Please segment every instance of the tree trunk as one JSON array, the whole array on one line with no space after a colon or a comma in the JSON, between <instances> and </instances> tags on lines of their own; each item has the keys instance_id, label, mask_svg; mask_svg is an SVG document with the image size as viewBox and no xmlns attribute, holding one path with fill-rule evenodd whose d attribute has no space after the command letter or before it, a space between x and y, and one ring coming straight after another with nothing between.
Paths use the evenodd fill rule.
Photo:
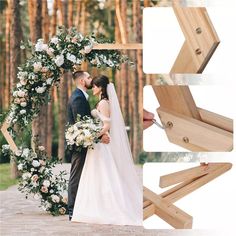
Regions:
<instances>
[{"instance_id":1,"label":"tree trunk","mask_svg":"<svg viewBox=\"0 0 236 236\"><path fill-rule=\"evenodd\" d=\"M133 156L136 163L138 160L138 155L140 151L140 143L141 141L139 135L140 127L141 121L140 123L139 104L140 100L138 90L139 92L139 76L138 69L139 65L138 63L134 78L133 79L133 91L132 95L133 99L133 120L132 118L133 124ZM133 1L133 30L136 40L138 39L138 30L139 30L138 26L139 14L138 9L139 9L138 5L141 3L138 1ZM136 62L138 59L138 54L136 51L134 56L135 60Z\"/></svg>"},{"instance_id":2,"label":"tree trunk","mask_svg":"<svg viewBox=\"0 0 236 236\"><path fill-rule=\"evenodd\" d=\"M69 71L62 76L59 89L59 104L58 125L59 123L58 130L58 158L64 161L65 159L65 128L67 117L67 112L68 92L68 79L72 79L71 78ZM67 29L68 25L68 17L67 13L68 7L68 1L64 1L62 6L61 2L59 5L59 9L60 9L63 22L62 23Z\"/></svg>"},{"instance_id":3,"label":"tree trunk","mask_svg":"<svg viewBox=\"0 0 236 236\"><path fill-rule=\"evenodd\" d=\"M47 121L46 123L47 117L47 104L41 106L40 111L38 115L38 117L33 120L32 131L32 136L33 140L37 140L36 146L37 145L43 145L46 149L47 151ZM37 0L34 5L35 9L34 22L35 23L32 29L33 34L32 35L32 40L35 40L34 43L38 40L36 39L42 38L42 2L41 0ZM32 147L35 148L35 145L32 141Z\"/></svg>"},{"instance_id":4,"label":"tree trunk","mask_svg":"<svg viewBox=\"0 0 236 236\"><path fill-rule=\"evenodd\" d=\"M8 6L6 10L6 25L5 29L6 45L5 52L6 50L6 67L5 84L5 100L4 109L6 109L9 107L10 101L10 64L10 37L11 19L11 0L8 0Z\"/></svg>"},{"instance_id":5,"label":"tree trunk","mask_svg":"<svg viewBox=\"0 0 236 236\"><path fill-rule=\"evenodd\" d=\"M10 65L11 63L10 70L10 90L12 90L14 86L15 88L17 77L17 68L20 64L20 50L21 32L21 28L20 9L19 0L12 0L9 5L10 6L12 18L10 30L10 41L11 45L10 56ZM15 161L11 161L11 178L15 179L19 174L17 170L16 162Z\"/></svg>"}]
</instances>

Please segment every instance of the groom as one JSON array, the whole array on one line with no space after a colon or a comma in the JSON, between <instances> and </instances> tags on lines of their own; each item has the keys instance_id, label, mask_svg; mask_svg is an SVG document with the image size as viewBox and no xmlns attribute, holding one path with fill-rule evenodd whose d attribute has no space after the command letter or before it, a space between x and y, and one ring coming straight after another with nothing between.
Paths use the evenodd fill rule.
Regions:
<instances>
[{"instance_id":1,"label":"groom","mask_svg":"<svg viewBox=\"0 0 236 236\"><path fill-rule=\"evenodd\" d=\"M77 71L73 74L73 78L76 88L73 92L69 100L68 105L68 120L69 124L75 124L78 113L82 117L87 116L91 116L91 112L90 107L88 100L89 95L87 94L87 90L92 88L91 84L92 80L90 74L84 71ZM69 221L72 218L74 205L78 187L82 171L86 157L87 149L83 148L80 152L74 151L72 152L70 176L68 188L68 201ZM101 142L107 144L110 142L109 138L106 134L101 137Z\"/></svg>"}]
</instances>

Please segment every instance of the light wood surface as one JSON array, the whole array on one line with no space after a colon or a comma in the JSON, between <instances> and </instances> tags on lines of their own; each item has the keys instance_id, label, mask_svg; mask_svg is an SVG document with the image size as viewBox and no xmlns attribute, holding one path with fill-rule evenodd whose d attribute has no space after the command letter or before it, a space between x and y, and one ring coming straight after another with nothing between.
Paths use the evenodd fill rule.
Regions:
<instances>
[{"instance_id":1,"label":"light wood surface","mask_svg":"<svg viewBox=\"0 0 236 236\"><path fill-rule=\"evenodd\" d=\"M179 1L173 1L173 9L175 13L186 40L171 70L171 73L200 73L203 71L210 59L220 42L219 38L216 32L207 12L206 8L202 7L182 7Z\"/></svg>"},{"instance_id":2,"label":"light wood surface","mask_svg":"<svg viewBox=\"0 0 236 236\"><path fill-rule=\"evenodd\" d=\"M9 145L11 150L14 152L18 150L18 149L13 139L7 129L9 128L9 124L7 123L7 119L6 119L3 124L1 128L1 131L2 133Z\"/></svg>"},{"instance_id":3,"label":"light wood surface","mask_svg":"<svg viewBox=\"0 0 236 236\"><path fill-rule=\"evenodd\" d=\"M180 114L175 112L170 111L161 107L157 109L158 114L162 123L165 128L166 133L168 138L170 142L174 143L192 151L231 151L233 148L233 134L220 128L213 126L198 120ZM168 128L167 125L170 121L173 125L173 127Z\"/></svg>"},{"instance_id":4,"label":"light wood surface","mask_svg":"<svg viewBox=\"0 0 236 236\"><path fill-rule=\"evenodd\" d=\"M207 174L194 180L191 182L174 191L169 190L169 194L162 193L162 197L172 203L173 203L180 199L199 188L223 174L232 168L232 164L230 163L210 163L209 165L212 170Z\"/></svg>"},{"instance_id":5,"label":"light wood surface","mask_svg":"<svg viewBox=\"0 0 236 236\"><path fill-rule=\"evenodd\" d=\"M153 86L153 89L155 93L161 108L164 108L186 116L189 117L194 118L198 120L201 120L201 118L198 110L190 90L188 86L172 86L165 85L161 86Z\"/></svg>"},{"instance_id":6,"label":"light wood surface","mask_svg":"<svg viewBox=\"0 0 236 236\"><path fill-rule=\"evenodd\" d=\"M160 196L145 187L144 188L144 193L143 193L145 198L153 203L155 207L155 212L158 216L177 229L190 229L192 226L192 217L183 211L166 200L161 198ZM152 213L153 208L152 210L150 207L150 212Z\"/></svg>"}]
</instances>

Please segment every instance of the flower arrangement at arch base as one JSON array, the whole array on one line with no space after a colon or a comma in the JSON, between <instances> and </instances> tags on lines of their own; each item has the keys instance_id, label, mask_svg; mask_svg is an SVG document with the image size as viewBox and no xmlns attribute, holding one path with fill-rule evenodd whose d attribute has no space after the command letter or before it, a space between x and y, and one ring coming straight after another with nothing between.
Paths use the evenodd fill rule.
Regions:
<instances>
[{"instance_id":1,"label":"flower arrangement at arch base","mask_svg":"<svg viewBox=\"0 0 236 236\"><path fill-rule=\"evenodd\" d=\"M49 212L53 215L64 215L67 210L67 190L68 182L65 177L67 175L66 171L62 171L57 175L53 174L53 169L59 162L58 160L48 159L45 150L44 146L38 146L35 151L31 149L27 148L20 148L15 152L11 152L9 145L3 145L2 150L4 155L10 155L12 159L16 162L18 171L20 175L19 186L18 188L21 192L26 194L26 199L30 194L37 200L41 200L41 208L45 211Z\"/></svg>"}]
</instances>

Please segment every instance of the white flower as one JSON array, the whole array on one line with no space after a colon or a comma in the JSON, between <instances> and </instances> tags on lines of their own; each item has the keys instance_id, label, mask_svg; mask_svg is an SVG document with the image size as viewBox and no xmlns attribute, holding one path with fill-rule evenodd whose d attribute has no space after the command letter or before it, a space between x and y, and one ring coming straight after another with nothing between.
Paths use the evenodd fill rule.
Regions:
<instances>
[{"instance_id":1,"label":"white flower","mask_svg":"<svg viewBox=\"0 0 236 236\"><path fill-rule=\"evenodd\" d=\"M86 45L84 48L84 52L87 54L91 52L93 47L93 46L91 43L90 45Z\"/></svg>"},{"instance_id":2,"label":"white flower","mask_svg":"<svg viewBox=\"0 0 236 236\"><path fill-rule=\"evenodd\" d=\"M18 95L18 91L14 91L13 93L13 97L17 97Z\"/></svg>"},{"instance_id":3,"label":"white flower","mask_svg":"<svg viewBox=\"0 0 236 236\"><path fill-rule=\"evenodd\" d=\"M20 114L25 114L26 112L26 110L22 110L21 109Z\"/></svg>"},{"instance_id":4,"label":"white flower","mask_svg":"<svg viewBox=\"0 0 236 236\"><path fill-rule=\"evenodd\" d=\"M43 183L44 186L49 187L50 185L50 181L48 180L44 180Z\"/></svg>"},{"instance_id":5,"label":"white flower","mask_svg":"<svg viewBox=\"0 0 236 236\"><path fill-rule=\"evenodd\" d=\"M33 64L34 70L34 72L38 72L41 71L42 67L42 66L41 62L36 62Z\"/></svg>"},{"instance_id":6,"label":"white flower","mask_svg":"<svg viewBox=\"0 0 236 236\"><path fill-rule=\"evenodd\" d=\"M41 39L39 39L36 44L35 47L35 51L46 51L48 49L48 45L43 43L43 40Z\"/></svg>"},{"instance_id":7,"label":"white flower","mask_svg":"<svg viewBox=\"0 0 236 236\"><path fill-rule=\"evenodd\" d=\"M15 153L15 155L19 157L20 155L21 157L22 151L20 150L16 150Z\"/></svg>"},{"instance_id":8,"label":"white flower","mask_svg":"<svg viewBox=\"0 0 236 236\"><path fill-rule=\"evenodd\" d=\"M22 179L25 180L29 179L31 177L31 173L27 172L22 174Z\"/></svg>"},{"instance_id":9,"label":"white flower","mask_svg":"<svg viewBox=\"0 0 236 236\"><path fill-rule=\"evenodd\" d=\"M6 144L4 144L3 146L2 144L2 149L5 150L10 150L10 145Z\"/></svg>"},{"instance_id":10,"label":"white flower","mask_svg":"<svg viewBox=\"0 0 236 236\"><path fill-rule=\"evenodd\" d=\"M46 81L47 84L50 85L52 84L53 78L48 78Z\"/></svg>"},{"instance_id":11,"label":"white flower","mask_svg":"<svg viewBox=\"0 0 236 236\"><path fill-rule=\"evenodd\" d=\"M45 150L44 146L38 146L38 148L40 151L44 151Z\"/></svg>"},{"instance_id":12,"label":"white flower","mask_svg":"<svg viewBox=\"0 0 236 236\"><path fill-rule=\"evenodd\" d=\"M74 63L76 62L76 58L73 54L67 53L66 58L70 61Z\"/></svg>"},{"instance_id":13,"label":"white flower","mask_svg":"<svg viewBox=\"0 0 236 236\"><path fill-rule=\"evenodd\" d=\"M47 201L46 203L45 201L45 206L47 209L51 208L52 204L51 203Z\"/></svg>"},{"instance_id":14,"label":"white flower","mask_svg":"<svg viewBox=\"0 0 236 236\"><path fill-rule=\"evenodd\" d=\"M24 50L22 49L25 49L25 47L26 46L22 45L21 44L20 49Z\"/></svg>"},{"instance_id":15,"label":"white flower","mask_svg":"<svg viewBox=\"0 0 236 236\"><path fill-rule=\"evenodd\" d=\"M17 91L18 98L19 97L24 97L26 94L24 91L21 90Z\"/></svg>"},{"instance_id":16,"label":"white flower","mask_svg":"<svg viewBox=\"0 0 236 236\"><path fill-rule=\"evenodd\" d=\"M54 203L58 203L60 200L60 198L56 195L52 194L54 195L51 195L52 200Z\"/></svg>"},{"instance_id":17,"label":"white flower","mask_svg":"<svg viewBox=\"0 0 236 236\"><path fill-rule=\"evenodd\" d=\"M23 170L23 164L21 162L20 164L18 164L17 168L19 169L17 170L21 170L19 171Z\"/></svg>"},{"instance_id":18,"label":"white flower","mask_svg":"<svg viewBox=\"0 0 236 236\"><path fill-rule=\"evenodd\" d=\"M31 168L30 171L33 172L36 170L33 168Z\"/></svg>"},{"instance_id":19,"label":"white flower","mask_svg":"<svg viewBox=\"0 0 236 236\"><path fill-rule=\"evenodd\" d=\"M53 37L51 40L51 43L56 44L60 41L59 40L57 37Z\"/></svg>"},{"instance_id":20,"label":"white flower","mask_svg":"<svg viewBox=\"0 0 236 236\"><path fill-rule=\"evenodd\" d=\"M54 49L53 48L49 48L46 50L48 55L52 57L53 56L54 56L53 52L54 54Z\"/></svg>"},{"instance_id":21,"label":"white flower","mask_svg":"<svg viewBox=\"0 0 236 236\"><path fill-rule=\"evenodd\" d=\"M37 93L41 93L40 94L45 92L46 88L47 87L38 87L35 89Z\"/></svg>"},{"instance_id":22,"label":"white flower","mask_svg":"<svg viewBox=\"0 0 236 236\"><path fill-rule=\"evenodd\" d=\"M27 78L28 74L27 72L22 71L18 72L17 77L17 78L22 79L23 79Z\"/></svg>"},{"instance_id":23,"label":"white flower","mask_svg":"<svg viewBox=\"0 0 236 236\"><path fill-rule=\"evenodd\" d=\"M18 83L16 84L17 88L21 88L22 86L22 84L20 83Z\"/></svg>"},{"instance_id":24,"label":"white flower","mask_svg":"<svg viewBox=\"0 0 236 236\"><path fill-rule=\"evenodd\" d=\"M23 149L23 151L22 155L26 157L28 157L30 150L28 148L24 148L26 149Z\"/></svg>"},{"instance_id":25,"label":"white flower","mask_svg":"<svg viewBox=\"0 0 236 236\"><path fill-rule=\"evenodd\" d=\"M77 57L76 64L81 64L83 62L78 58Z\"/></svg>"},{"instance_id":26,"label":"white flower","mask_svg":"<svg viewBox=\"0 0 236 236\"><path fill-rule=\"evenodd\" d=\"M54 60L57 66L60 67L62 64L63 66L64 60L64 56L63 55L59 55L54 59L56 60Z\"/></svg>"},{"instance_id":27,"label":"white flower","mask_svg":"<svg viewBox=\"0 0 236 236\"><path fill-rule=\"evenodd\" d=\"M38 200L41 199L41 194L37 193L35 194L34 195L34 199Z\"/></svg>"},{"instance_id":28,"label":"white flower","mask_svg":"<svg viewBox=\"0 0 236 236\"><path fill-rule=\"evenodd\" d=\"M39 167L40 165L39 161L35 160L34 161L33 159L32 164L34 167Z\"/></svg>"},{"instance_id":29,"label":"white flower","mask_svg":"<svg viewBox=\"0 0 236 236\"><path fill-rule=\"evenodd\" d=\"M19 104L23 107L26 107L27 103L26 102L22 102Z\"/></svg>"}]
</instances>

